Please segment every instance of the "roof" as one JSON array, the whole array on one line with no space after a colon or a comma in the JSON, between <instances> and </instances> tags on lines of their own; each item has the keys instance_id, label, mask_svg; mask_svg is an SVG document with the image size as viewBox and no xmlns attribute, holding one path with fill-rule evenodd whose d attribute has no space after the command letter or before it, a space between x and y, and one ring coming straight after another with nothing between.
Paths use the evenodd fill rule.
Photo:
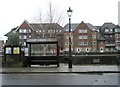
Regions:
<instances>
[{"instance_id":1,"label":"roof","mask_svg":"<svg viewBox=\"0 0 120 87\"><path fill-rule=\"evenodd\" d=\"M98 31L98 28L89 23L84 23L88 26L88 28L92 30L90 31Z\"/></svg>"},{"instance_id":2,"label":"roof","mask_svg":"<svg viewBox=\"0 0 120 87\"><path fill-rule=\"evenodd\" d=\"M73 31L78 27L79 23L74 23L70 25L72 26L71 27L72 31ZM64 32L68 32L69 30L69 24L66 24L63 29Z\"/></svg>"},{"instance_id":3,"label":"roof","mask_svg":"<svg viewBox=\"0 0 120 87\"><path fill-rule=\"evenodd\" d=\"M104 30L102 29L109 28L107 29L112 29L116 27L116 25L110 22L106 22L108 23L104 23L101 27L102 32Z\"/></svg>"},{"instance_id":4,"label":"roof","mask_svg":"<svg viewBox=\"0 0 120 87\"><path fill-rule=\"evenodd\" d=\"M51 29L49 28L56 29L62 29L62 28L59 24L55 23L50 23L52 24L48 23L29 23L32 28L37 31L37 30L44 29L44 30L47 29Z\"/></svg>"},{"instance_id":5,"label":"roof","mask_svg":"<svg viewBox=\"0 0 120 87\"><path fill-rule=\"evenodd\" d=\"M120 29L120 26L118 25L116 25L115 29Z\"/></svg>"},{"instance_id":6,"label":"roof","mask_svg":"<svg viewBox=\"0 0 120 87\"><path fill-rule=\"evenodd\" d=\"M58 38L41 38L39 39L28 39L27 38L26 43L31 44L54 44L58 42L57 39Z\"/></svg>"}]
</instances>

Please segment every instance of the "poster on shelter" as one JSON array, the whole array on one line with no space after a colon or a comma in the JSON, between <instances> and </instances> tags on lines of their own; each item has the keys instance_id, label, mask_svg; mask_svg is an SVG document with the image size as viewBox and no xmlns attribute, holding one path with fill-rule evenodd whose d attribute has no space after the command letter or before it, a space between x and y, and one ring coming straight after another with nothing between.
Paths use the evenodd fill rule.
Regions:
<instances>
[{"instance_id":1,"label":"poster on shelter","mask_svg":"<svg viewBox=\"0 0 120 87\"><path fill-rule=\"evenodd\" d=\"M9 54L13 53L12 52L12 51L11 47L6 47L6 52L4 53Z\"/></svg>"},{"instance_id":2,"label":"poster on shelter","mask_svg":"<svg viewBox=\"0 0 120 87\"><path fill-rule=\"evenodd\" d=\"M14 47L13 50L13 54L20 54L20 48L18 47Z\"/></svg>"},{"instance_id":3,"label":"poster on shelter","mask_svg":"<svg viewBox=\"0 0 120 87\"><path fill-rule=\"evenodd\" d=\"M28 48L25 48L25 56L28 56Z\"/></svg>"}]
</instances>

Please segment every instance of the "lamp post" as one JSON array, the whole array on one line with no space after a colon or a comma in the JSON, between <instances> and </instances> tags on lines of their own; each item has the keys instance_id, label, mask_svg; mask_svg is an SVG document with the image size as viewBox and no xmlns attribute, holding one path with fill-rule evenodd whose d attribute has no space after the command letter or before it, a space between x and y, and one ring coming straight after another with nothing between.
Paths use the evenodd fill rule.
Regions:
<instances>
[{"instance_id":1,"label":"lamp post","mask_svg":"<svg viewBox=\"0 0 120 87\"><path fill-rule=\"evenodd\" d=\"M71 49L71 17L73 9L72 11L70 7L69 8L67 11L67 12L69 19L69 52L68 65L69 68L72 68L72 62Z\"/></svg>"}]
</instances>

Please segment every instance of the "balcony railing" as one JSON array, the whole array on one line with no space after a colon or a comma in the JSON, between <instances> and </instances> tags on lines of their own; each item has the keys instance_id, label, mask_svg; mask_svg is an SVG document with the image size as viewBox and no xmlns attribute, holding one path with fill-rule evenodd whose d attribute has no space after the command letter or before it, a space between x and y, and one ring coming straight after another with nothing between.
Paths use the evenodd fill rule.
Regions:
<instances>
[{"instance_id":1,"label":"balcony railing","mask_svg":"<svg viewBox=\"0 0 120 87\"><path fill-rule=\"evenodd\" d=\"M115 43L108 43L106 44L104 45L106 46L115 46Z\"/></svg>"}]
</instances>

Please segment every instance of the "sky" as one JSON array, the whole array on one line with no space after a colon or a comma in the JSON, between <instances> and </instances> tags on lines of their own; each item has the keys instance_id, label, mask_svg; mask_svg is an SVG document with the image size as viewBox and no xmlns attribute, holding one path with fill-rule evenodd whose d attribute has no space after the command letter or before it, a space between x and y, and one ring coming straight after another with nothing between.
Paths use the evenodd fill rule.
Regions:
<instances>
[{"instance_id":1,"label":"sky","mask_svg":"<svg viewBox=\"0 0 120 87\"><path fill-rule=\"evenodd\" d=\"M71 19L72 24L73 23L81 23L81 21L84 21L86 23L90 23L96 26L100 26L104 24L106 22L111 22L117 25L118 23L118 4L119 0L0 0L0 39L4 39L5 41L6 37L4 35L9 32L12 28L19 26L22 24L24 20L27 20L29 22L34 22L34 21L36 17L39 13L40 11L45 12L43 11L47 10L48 2L50 1L55 8L58 12L62 12L65 18L65 20L63 24L63 26L68 23L67 11L69 7L70 6L73 11Z\"/></svg>"}]
</instances>

